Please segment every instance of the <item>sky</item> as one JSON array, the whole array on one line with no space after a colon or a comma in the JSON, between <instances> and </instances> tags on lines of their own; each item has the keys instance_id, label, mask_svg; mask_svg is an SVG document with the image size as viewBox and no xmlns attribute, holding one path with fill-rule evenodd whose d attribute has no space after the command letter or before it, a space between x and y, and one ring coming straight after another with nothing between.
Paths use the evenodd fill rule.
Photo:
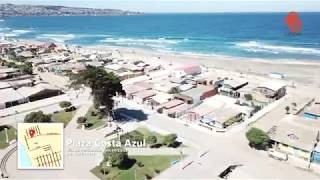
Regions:
<instances>
[{"instance_id":1,"label":"sky","mask_svg":"<svg viewBox=\"0 0 320 180\"><path fill-rule=\"evenodd\" d=\"M133 11L146 12L152 12L156 13L165 12L175 12L179 13L188 12L287 12L291 11L304 12L320 12L320 0L0 0L0 3L25 4L42 5L59 5L77 7L104 8L127 10Z\"/></svg>"}]
</instances>

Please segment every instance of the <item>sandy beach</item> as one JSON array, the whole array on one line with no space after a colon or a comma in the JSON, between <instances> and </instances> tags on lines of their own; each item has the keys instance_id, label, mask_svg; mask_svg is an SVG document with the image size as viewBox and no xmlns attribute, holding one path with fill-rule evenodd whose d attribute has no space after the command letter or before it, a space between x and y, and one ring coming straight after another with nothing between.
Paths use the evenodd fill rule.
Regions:
<instances>
[{"instance_id":1,"label":"sandy beach","mask_svg":"<svg viewBox=\"0 0 320 180\"><path fill-rule=\"evenodd\" d=\"M266 59L259 59L236 57L231 57L216 55L202 55L186 54L167 52L163 52L134 48L113 47L109 46L91 46L87 48L89 48L108 51L113 50L119 50L121 57L128 60L132 59L135 60L141 59L151 63L170 64L184 64L188 63L193 64L200 64L206 67L211 68L221 69L229 71L239 72L260 75L265 76L272 72L276 72L281 73L285 75L286 80L293 81L296 83L308 85L320 86L320 62L309 60L297 60L275 59L270 60Z\"/></svg>"}]
</instances>

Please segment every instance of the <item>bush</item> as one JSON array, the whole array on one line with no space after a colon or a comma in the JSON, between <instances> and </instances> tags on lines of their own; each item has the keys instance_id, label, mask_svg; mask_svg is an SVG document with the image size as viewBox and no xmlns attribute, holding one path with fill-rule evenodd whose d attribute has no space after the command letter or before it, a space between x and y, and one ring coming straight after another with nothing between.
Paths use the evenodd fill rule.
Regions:
<instances>
[{"instance_id":1,"label":"bush","mask_svg":"<svg viewBox=\"0 0 320 180\"><path fill-rule=\"evenodd\" d=\"M73 104L71 102L67 101L63 101L59 103L59 104L61 108L66 108L71 106Z\"/></svg>"},{"instance_id":2,"label":"bush","mask_svg":"<svg viewBox=\"0 0 320 180\"><path fill-rule=\"evenodd\" d=\"M146 138L146 143L152 145L156 143L157 143L157 137L153 135L151 135Z\"/></svg>"},{"instance_id":3,"label":"bush","mask_svg":"<svg viewBox=\"0 0 320 180\"><path fill-rule=\"evenodd\" d=\"M91 111L91 116L97 116L97 113L95 111Z\"/></svg>"},{"instance_id":4,"label":"bush","mask_svg":"<svg viewBox=\"0 0 320 180\"><path fill-rule=\"evenodd\" d=\"M255 128L251 128L247 133L246 131L246 136L249 142L250 146L252 146L259 149L265 149L269 143L270 139L268 135L263 131L261 129Z\"/></svg>"},{"instance_id":5,"label":"bush","mask_svg":"<svg viewBox=\"0 0 320 180\"><path fill-rule=\"evenodd\" d=\"M155 173L159 174L160 172L161 171L157 169L153 170L155 171Z\"/></svg>"},{"instance_id":6,"label":"bush","mask_svg":"<svg viewBox=\"0 0 320 180\"><path fill-rule=\"evenodd\" d=\"M51 115L44 114L42 111L37 111L39 112L32 112L27 115L26 116L24 120L25 123L46 123L51 122Z\"/></svg>"},{"instance_id":7,"label":"bush","mask_svg":"<svg viewBox=\"0 0 320 180\"><path fill-rule=\"evenodd\" d=\"M166 135L163 139L163 144L169 146L173 145L175 142L177 138L177 135L175 134L168 134L170 135Z\"/></svg>"},{"instance_id":8,"label":"bush","mask_svg":"<svg viewBox=\"0 0 320 180\"><path fill-rule=\"evenodd\" d=\"M143 167L144 165L142 162L138 161L137 164L139 167Z\"/></svg>"},{"instance_id":9,"label":"bush","mask_svg":"<svg viewBox=\"0 0 320 180\"><path fill-rule=\"evenodd\" d=\"M87 120L87 118L85 117L78 117L77 122L78 124L82 124L86 122Z\"/></svg>"}]
</instances>

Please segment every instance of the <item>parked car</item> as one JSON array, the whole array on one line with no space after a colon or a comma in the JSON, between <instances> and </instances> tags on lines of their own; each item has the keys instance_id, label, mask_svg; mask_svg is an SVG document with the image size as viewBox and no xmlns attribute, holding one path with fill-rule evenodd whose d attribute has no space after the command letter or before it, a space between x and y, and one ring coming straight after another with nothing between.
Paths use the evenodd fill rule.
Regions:
<instances>
[{"instance_id":1,"label":"parked car","mask_svg":"<svg viewBox=\"0 0 320 180\"><path fill-rule=\"evenodd\" d=\"M287 161L288 159L288 155L284 153L277 151L273 149L269 149L268 152L269 157L279 160L283 161Z\"/></svg>"}]
</instances>

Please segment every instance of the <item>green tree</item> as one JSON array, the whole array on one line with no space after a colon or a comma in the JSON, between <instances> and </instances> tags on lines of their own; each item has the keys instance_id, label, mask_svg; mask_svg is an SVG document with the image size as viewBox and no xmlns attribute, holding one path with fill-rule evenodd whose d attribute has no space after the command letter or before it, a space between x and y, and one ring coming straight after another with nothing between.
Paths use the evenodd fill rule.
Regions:
<instances>
[{"instance_id":1,"label":"green tree","mask_svg":"<svg viewBox=\"0 0 320 180\"><path fill-rule=\"evenodd\" d=\"M151 135L146 138L146 143L151 145L157 143L157 137L153 135Z\"/></svg>"},{"instance_id":2,"label":"green tree","mask_svg":"<svg viewBox=\"0 0 320 180\"><path fill-rule=\"evenodd\" d=\"M62 108L67 108L73 105L72 104L70 101L63 101L59 103L59 106Z\"/></svg>"},{"instance_id":3,"label":"green tree","mask_svg":"<svg viewBox=\"0 0 320 180\"><path fill-rule=\"evenodd\" d=\"M79 124L84 124L87 120L87 118L85 117L78 117L77 122Z\"/></svg>"},{"instance_id":4,"label":"green tree","mask_svg":"<svg viewBox=\"0 0 320 180\"><path fill-rule=\"evenodd\" d=\"M44 114L42 111L37 111L39 112L32 112L27 115L26 116L24 120L25 123L48 123L52 121L51 119L51 115Z\"/></svg>"},{"instance_id":5,"label":"green tree","mask_svg":"<svg viewBox=\"0 0 320 180\"><path fill-rule=\"evenodd\" d=\"M252 127L249 131L246 132L246 136L249 142L250 146L253 146L257 148L261 148L265 149L269 143L270 139L269 137L263 130L256 128Z\"/></svg>"},{"instance_id":6,"label":"green tree","mask_svg":"<svg viewBox=\"0 0 320 180\"><path fill-rule=\"evenodd\" d=\"M177 136L176 134L169 134L165 136L164 136L163 140L163 144L168 146L172 145L176 142Z\"/></svg>"},{"instance_id":7,"label":"green tree","mask_svg":"<svg viewBox=\"0 0 320 180\"><path fill-rule=\"evenodd\" d=\"M33 68L31 63L26 63L24 64L18 66L18 67L21 72L21 73L25 74L29 74L32 75L33 73Z\"/></svg>"},{"instance_id":8,"label":"green tree","mask_svg":"<svg viewBox=\"0 0 320 180\"><path fill-rule=\"evenodd\" d=\"M106 162L110 163L110 165L114 167L118 167L122 165L128 158L128 155L127 151L123 148L117 147L108 147L104 153L104 162Z\"/></svg>"},{"instance_id":9,"label":"green tree","mask_svg":"<svg viewBox=\"0 0 320 180\"><path fill-rule=\"evenodd\" d=\"M114 104L113 97L119 94L120 95L125 95L125 93L120 82L120 80L118 76L111 72L111 73L106 72L102 67L99 67L87 66L86 70L80 72L76 75L72 75L70 79L71 79L71 86L77 87L78 86L82 84L89 86L92 90L92 94L94 98L94 102L96 109L101 109L98 107L104 107L104 109L102 112L108 113L106 114L109 115L113 108Z\"/></svg>"}]
</instances>

